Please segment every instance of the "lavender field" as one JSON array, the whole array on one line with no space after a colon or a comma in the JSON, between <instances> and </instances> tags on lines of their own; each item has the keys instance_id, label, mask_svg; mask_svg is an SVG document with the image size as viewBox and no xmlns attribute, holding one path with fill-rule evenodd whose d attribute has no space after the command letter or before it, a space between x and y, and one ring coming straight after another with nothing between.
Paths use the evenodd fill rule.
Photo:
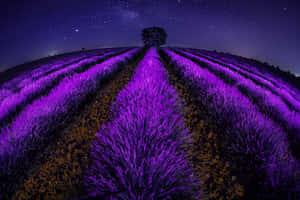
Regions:
<instances>
[{"instance_id":1,"label":"lavender field","mask_svg":"<svg viewBox=\"0 0 300 200\"><path fill-rule=\"evenodd\" d=\"M78 52L53 59L45 63L38 64L0 82L0 199L27 200L38 199L77 200L81 199L136 200L182 199L186 200L265 199L300 199L300 87L275 74L270 70L244 58L223 53L196 49L163 47L130 47L126 48L110 48ZM6 76L4 71L0 77Z\"/></svg>"}]
</instances>

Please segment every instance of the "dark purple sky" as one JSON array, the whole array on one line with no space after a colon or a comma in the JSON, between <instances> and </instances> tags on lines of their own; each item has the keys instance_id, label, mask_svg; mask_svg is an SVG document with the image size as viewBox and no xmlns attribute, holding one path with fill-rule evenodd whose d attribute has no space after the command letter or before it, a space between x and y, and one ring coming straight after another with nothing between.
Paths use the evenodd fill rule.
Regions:
<instances>
[{"instance_id":1,"label":"dark purple sky","mask_svg":"<svg viewBox=\"0 0 300 200\"><path fill-rule=\"evenodd\" d=\"M265 61L300 75L300 0L294 0L67 0L28 0L24 1L10 0L1 0L0 9L0 23L1 27L0 36L0 71L21 63L50 55L78 50L84 47L88 49L107 47L142 45L140 34L142 28L150 26L162 26L168 34L167 45L198 48L228 52Z\"/></svg>"}]
</instances>

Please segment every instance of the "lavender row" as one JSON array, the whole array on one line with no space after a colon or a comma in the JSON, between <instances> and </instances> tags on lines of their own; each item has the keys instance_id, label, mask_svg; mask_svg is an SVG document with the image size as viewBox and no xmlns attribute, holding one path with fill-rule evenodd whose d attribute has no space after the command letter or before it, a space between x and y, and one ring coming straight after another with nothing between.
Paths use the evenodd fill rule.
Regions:
<instances>
[{"instance_id":1,"label":"lavender row","mask_svg":"<svg viewBox=\"0 0 300 200\"><path fill-rule=\"evenodd\" d=\"M297 162L288 149L288 142L286 137L280 126L267 118L259 112L259 108L255 105L235 87L226 84L207 69L200 67L192 61L181 56L168 49L164 49L165 54L166 53L176 69L191 86L199 96L199 98L208 108L213 116L217 119L216 123L222 126L224 131L222 136L224 139L224 144L228 147L228 151L233 155L239 155L239 160L244 160L244 166L240 166L248 176L261 176L258 174L250 174L251 170L256 169L257 172L263 170L262 177L266 176L266 184L270 185L275 188L291 182L296 168ZM259 183L264 185L265 183Z\"/></svg>"},{"instance_id":2,"label":"lavender row","mask_svg":"<svg viewBox=\"0 0 300 200\"><path fill-rule=\"evenodd\" d=\"M251 65L248 64L250 63L242 62L242 60L235 57L231 55L222 53L216 53L209 51L203 50L199 51L208 55L221 58L224 61L235 64L236 65L243 69L248 71L260 77L269 81L276 86L279 87L278 82L278 80L272 79L271 75L269 73L268 75L264 72L261 71L257 68Z\"/></svg>"},{"instance_id":3,"label":"lavender row","mask_svg":"<svg viewBox=\"0 0 300 200\"><path fill-rule=\"evenodd\" d=\"M179 50L179 52L198 62L204 66L207 66L209 71L210 71L218 76L221 76L231 87L235 87L245 96L257 103L257 105L260 111L267 115L267 118L277 118L276 122L280 120L286 125L285 127L289 130L293 130L295 135L298 135L300 129L300 125L298 122L300 118L299 114L293 111L290 111L288 107L283 103L279 97L273 94L257 85L251 80L247 79L235 72L225 67L212 62L204 58L185 52Z\"/></svg>"},{"instance_id":4,"label":"lavender row","mask_svg":"<svg viewBox=\"0 0 300 200\"><path fill-rule=\"evenodd\" d=\"M62 67L73 62L76 62L82 59L87 56L75 54L74 55L70 55L63 58L57 59L54 60L47 63L48 64L43 64L36 68L32 70L26 71L22 73L16 77L2 84L0 88L0 104L7 97L13 94L18 92L24 87L27 85L32 83L34 79L33 77L37 76L39 74L43 74L45 70L46 70L53 67L58 67L62 66Z\"/></svg>"},{"instance_id":5,"label":"lavender row","mask_svg":"<svg viewBox=\"0 0 300 200\"><path fill-rule=\"evenodd\" d=\"M295 99L289 92L284 89L281 89L276 86L271 82L259 76L254 73L249 72L249 70L245 70L233 64L226 62L219 58L215 56L212 56L201 53L198 51L188 49L184 49L184 50L205 58L212 61L227 67L233 70L254 81L260 85L268 89L273 93L281 98L290 108L295 110L300 113L300 102Z\"/></svg>"},{"instance_id":6,"label":"lavender row","mask_svg":"<svg viewBox=\"0 0 300 200\"><path fill-rule=\"evenodd\" d=\"M15 94L19 92L25 87L37 80L43 76L47 75L50 73L72 64L74 64L83 60L90 57L94 56L98 54L102 54L105 52L110 52L107 50L103 50L99 51L92 51L81 55L76 54L68 56L59 60L55 60L55 62L45 64L29 72L25 72L17 77L3 84L3 86L0 90L0 105L3 100L7 97L13 94ZM51 70L49 72L49 69L53 69ZM125 47L124 50L126 50Z\"/></svg>"},{"instance_id":7,"label":"lavender row","mask_svg":"<svg viewBox=\"0 0 300 200\"><path fill-rule=\"evenodd\" d=\"M193 185L192 174L190 167L185 158L184 152L181 151L182 142L179 138L187 136L187 131L184 127L181 113L180 100L174 88L167 83L168 77L167 71L163 67L159 60L159 56L155 48L151 47L137 68L132 80L118 95L115 102L111 108L114 118L111 123L107 123L101 128L97 134L97 141L94 142L91 152L92 163L87 173L86 184L90 193L96 194L99 198L105 196L110 199L129 199L133 200L144 199L173 199L177 198L184 199L192 195L191 189Z\"/></svg>"},{"instance_id":8,"label":"lavender row","mask_svg":"<svg viewBox=\"0 0 300 200\"><path fill-rule=\"evenodd\" d=\"M39 73L44 70L49 68L50 67L59 65L63 62L63 58L58 58L51 60L46 63L41 64L33 69L30 69L25 71L16 77L6 82L1 85L1 88L5 89L9 89L13 91L17 90L20 83L28 78L30 79L35 74ZM72 55L69 55L65 57L64 56L65 61L66 61L78 58L81 54L76 54Z\"/></svg>"},{"instance_id":9,"label":"lavender row","mask_svg":"<svg viewBox=\"0 0 300 200\"><path fill-rule=\"evenodd\" d=\"M194 59L201 64L207 66L210 71L219 75L225 79L233 87L237 87L240 92L247 97L256 104L261 112L266 115L267 118L276 122L283 128L283 132L290 138L290 144L293 151L294 155L298 155L299 153L297 150L300 143L300 115L299 113L289 109L289 107L283 102L281 98L267 90L257 85L249 79L245 78L238 73L229 69L225 67L212 62L204 58L196 56L187 52L179 51L190 58Z\"/></svg>"},{"instance_id":10,"label":"lavender row","mask_svg":"<svg viewBox=\"0 0 300 200\"><path fill-rule=\"evenodd\" d=\"M81 52L79 53L73 54L58 58L55 59L46 63L47 64L42 64L34 69L27 71L24 72L18 76L11 80L4 83L1 87L3 89L9 89L15 92L29 83L37 77L41 76L46 72L52 69L56 68L60 68L68 64L70 64L78 61L87 57L103 53L103 50L96 50L98 51L93 51L86 53Z\"/></svg>"},{"instance_id":11,"label":"lavender row","mask_svg":"<svg viewBox=\"0 0 300 200\"><path fill-rule=\"evenodd\" d=\"M110 52L102 56L97 56L82 60L79 62L72 64L53 73L47 76L45 76L36 81L35 81L21 89L21 91L10 96L9 96L2 101L0 105L0 127L3 127L8 121L12 119L16 111L18 111L36 98L43 94L52 88L57 84L58 84L60 80L67 76L69 76L75 73L79 73L86 70L89 67L96 64L96 63L108 58L109 57L120 53L124 51L124 50L114 52Z\"/></svg>"},{"instance_id":12,"label":"lavender row","mask_svg":"<svg viewBox=\"0 0 300 200\"><path fill-rule=\"evenodd\" d=\"M89 95L94 93L100 86L102 80L118 70L124 63L126 63L140 52L140 48L135 48L121 55L111 58L100 64L96 65L85 72L80 74L76 74L71 77L67 77L62 80L58 86L51 90L48 96L43 96L39 99L35 101L24 109L20 114L12 123L10 127L2 130L0 137L0 176L2 180L13 178L23 173L30 165L32 155L39 151L46 145L47 141L53 137L52 135L56 129L60 127L66 122L65 119L72 115L78 107ZM1 185L0 183L0 194L4 190L11 190L12 183L10 181L6 181Z\"/></svg>"},{"instance_id":13,"label":"lavender row","mask_svg":"<svg viewBox=\"0 0 300 200\"><path fill-rule=\"evenodd\" d=\"M57 69L60 69L67 65L72 64L75 62L78 62L91 56L96 56L94 55L89 55L82 54L78 55L74 55L70 58L60 59L57 63L50 65L44 65L36 69L36 71L32 73L31 74L29 77L23 80L18 84L18 88L21 88L27 85L27 83L30 83L38 79L39 78L44 76L48 74L48 73ZM99 54L103 52L100 52L96 54Z\"/></svg>"},{"instance_id":14,"label":"lavender row","mask_svg":"<svg viewBox=\"0 0 300 200\"><path fill-rule=\"evenodd\" d=\"M13 94L13 91L12 91L8 89L0 89L0 105L2 101L9 96Z\"/></svg>"},{"instance_id":15,"label":"lavender row","mask_svg":"<svg viewBox=\"0 0 300 200\"><path fill-rule=\"evenodd\" d=\"M221 60L227 63L231 63L236 66L242 70L252 74L258 77L263 80L267 83L271 85L273 85L284 93L285 93L289 100L292 99L292 101L297 101L298 106L299 104L300 99L299 90L295 89L290 89L294 87L292 87L288 84L287 84L283 81L278 82L278 77L276 78L271 75L272 74L266 73L260 72L260 71L252 66L248 63L239 61L233 58L230 59L228 56L221 57L214 53L201 50L203 51L198 51L198 53L204 54L215 58L216 59Z\"/></svg>"},{"instance_id":16,"label":"lavender row","mask_svg":"<svg viewBox=\"0 0 300 200\"><path fill-rule=\"evenodd\" d=\"M222 60L232 63L245 70L247 70L271 82L276 86L281 89L286 90L295 98L299 101L300 101L300 99L299 90L295 88L289 84L277 77L276 78L273 76L268 72L264 70L263 71L256 66L254 65L250 65L249 62L243 61L245 59L241 58L238 58L234 56L230 55L224 54L224 57L222 57ZM205 51L204 50L200 51L203 52L212 56L219 57L220 55L220 53L219 52L217 56L214 52Z\"/></svg>"},{"instance_id":17,"label":"lavender row","mask_svg":"<svg viewBox=\"0 0 300 200\"><path fill-rule=\"evenodd\" d=\"M101 56L105 54L106 55L112 54L115 52L119 52L131 49L129 48L117 48L113 49L105 49L89 51L84 53L81 53L80 56L76 55L76 57L74 54L74 60L70 61L67 64L65 60L62 64L58 65L55 65L44 70L39 73L36 73L31 76L32 80L38 80L39 78L54 72L68 65L73 64L82 60L88 58L96 56Z\"/></svg>"},{"instance_id":18,"label":"lavender row","mask_svg":"<svg viewBox=\"0 0 300 200\"><path fill-rule=\"evenodd\" d=\"M33 76L29 77L32 81L38 80L40 78L50 74L51 73L63 68L64 67L68 65L73 64L82 60L85 59L96 56L99 56L106 53L103 51L91 51L93 52L83 53L79 55L73 55L73 59L61 59L61 63L57 64L58 65L53 65L49 67L45 68L38 68L41 70L38 72L31 75ZM22 83L19 84L19 87L21 87L26 84L23 83L23 80Z\"/></svg>"}]
</instances>

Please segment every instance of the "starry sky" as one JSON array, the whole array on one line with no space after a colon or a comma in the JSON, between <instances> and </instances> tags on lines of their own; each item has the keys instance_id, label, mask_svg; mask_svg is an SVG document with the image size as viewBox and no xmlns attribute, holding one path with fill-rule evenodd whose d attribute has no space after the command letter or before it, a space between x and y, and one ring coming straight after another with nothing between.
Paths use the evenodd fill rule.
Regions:
<instances>
[{"instance_id":1,"label":"starry sky","mask_svg":"<svg viewBox=\"0 0 300 200\"><path fill-rule=\"evenodd\" d=\"M24 1L12 0L1 0L0 13L0 71L25 62L52 55L78 50L82 48L90 49L123 46L143 46L140 35L142 28L153 26L159 26L164 28L168 35L167 46L177 46L221 51L261 60L290 71L300 76L300 0L294 0L50 0L28 0Z\"/></svg>"}]
</instances>

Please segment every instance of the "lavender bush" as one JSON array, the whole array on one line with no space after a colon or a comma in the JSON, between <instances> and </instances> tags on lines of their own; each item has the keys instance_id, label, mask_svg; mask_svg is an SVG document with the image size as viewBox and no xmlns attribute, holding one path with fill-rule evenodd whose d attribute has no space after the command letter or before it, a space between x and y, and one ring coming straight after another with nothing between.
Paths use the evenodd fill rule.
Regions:
<instances>
[{"instance_id":1,"label":"lavender bush","mask_svg":"<svg viewBox=\"0 0 300 200\"><path fill-rule=\"evenodd\" d=\"M86 180L86 185L90 193L96 194L100 197L110 199L124 199L139 200L146 199L150 200L167 199L189 199L193 196L192 189L196 185L192 178L192 173L189 164L186 160L182 145L183 141L187 142L188 140L179 140L182 138L187 138L187 132L184 128L181 112L181 102L174 88L167 83L168 77L167 71L163 67L159 60L159 56L153 46L147 53L137 68L132 80L118 95L111 109L114 117L111 123L106 124L97 132L98 140L94 142L91 152L91 165L87 173Z\"/></svg>"}]
</instances>

